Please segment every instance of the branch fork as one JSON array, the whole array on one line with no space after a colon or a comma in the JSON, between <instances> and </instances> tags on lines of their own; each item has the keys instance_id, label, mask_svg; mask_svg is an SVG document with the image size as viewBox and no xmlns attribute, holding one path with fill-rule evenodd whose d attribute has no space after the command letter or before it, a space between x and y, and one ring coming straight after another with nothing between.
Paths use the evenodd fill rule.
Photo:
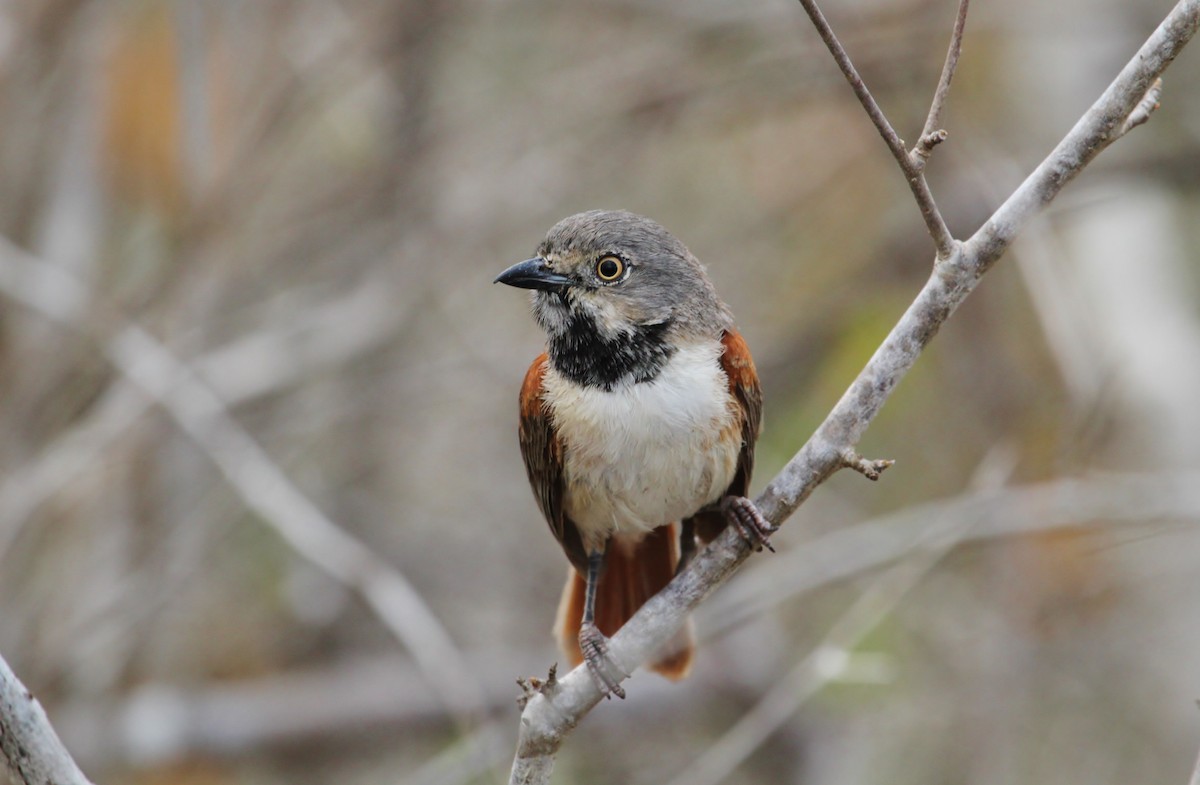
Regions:
<instances>
[{"instance_id":1,"label":"branch fork","mask_svg":"<svg viewBox=\"0 0 1200 785\"><path fill-rule=\"evenodd\" d=\"M919 170L923 170L931 156L934 147L946 141L949 135L947 131L942 129L923 134L914 148L909 153L910 163Z\"/></svg>"},{"instance_id":2,"label":"branch fork","mask_svg":"<svg viewBox=\"0 0 1200 785\"><path fill-rule=\"evenodd\" d=\"M879 132L905 176L935 246L938 261L947 258L953 253L955 240L943 218L924 176L924 170L934 147L946 140L948 133L939 127L941 115L960 54L969 0L960 0L955 24L946 58L924 127L913 150L909 151L867 88L848 55L814 0L799 0L869 117Z\"/></svg>"}]
</instances>

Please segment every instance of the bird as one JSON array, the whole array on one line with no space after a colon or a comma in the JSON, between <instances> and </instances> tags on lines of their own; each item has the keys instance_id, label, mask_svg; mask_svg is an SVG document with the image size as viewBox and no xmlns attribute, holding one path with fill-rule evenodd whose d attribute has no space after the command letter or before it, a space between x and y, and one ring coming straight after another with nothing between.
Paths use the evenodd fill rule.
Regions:
<instances>
[{"instance_id":1,"label":"bird","mask_svg":"<svg viewBox=\"0 0 1200 785\"><path fill-rule=\"evenodd\" d=\"M531 290L531 312L546 335L546 347L527 370L519 395L519 445L536 503L571 564L557 613L555 632L566 659L574 666L584 662L604 697L626 697L608 653L608 639L687 564L700 544L710 542L730 524L757 550L770 546L771 525L747 497L762 418L762 392L751 353L700 262L675 236L651 219L627 211L595 210L566 217L550 229L533 257L505 269L493 282ZM689 623L655 657L649 668L675 681L691 669L695 646Z\"/></svg>"}]
</instances>

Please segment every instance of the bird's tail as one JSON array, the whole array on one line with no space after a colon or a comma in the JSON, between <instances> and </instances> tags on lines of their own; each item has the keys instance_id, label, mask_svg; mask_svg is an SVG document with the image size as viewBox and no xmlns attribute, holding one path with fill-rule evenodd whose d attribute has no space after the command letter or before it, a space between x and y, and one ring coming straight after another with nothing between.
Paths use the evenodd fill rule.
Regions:
<instances>
[{"instance_id":1,"label":"bird's tail","mask_svg":"<svg viewBox=\"0 0 1200 785\"><path fill-rule=\"evenodd\" d=\"M654 530L635 545L613 540L606 555L605 566L598 583L595 607L597 627L606 637L610 637L649 599L667 585L674 575L679 559L676 526L672 524ZM555 633L565 657L574 666L583 661L578 639L584 607L586 585L584 577L571 567L557 613ZM651 669L673 680L687 676L692 663L695 645L689 618L684 628L666 644L656 660L649 665Z\"/></svg>"}]
</instances>

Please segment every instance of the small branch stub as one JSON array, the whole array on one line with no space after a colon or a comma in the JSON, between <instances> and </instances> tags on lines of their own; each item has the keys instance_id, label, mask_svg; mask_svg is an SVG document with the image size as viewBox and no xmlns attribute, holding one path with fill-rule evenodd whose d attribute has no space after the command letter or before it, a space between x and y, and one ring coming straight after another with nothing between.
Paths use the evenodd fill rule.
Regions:
<instances>
[{"instance_id":1,"label":"small branch stub","mask_svg":"<svg viewBox=\"0 0 1200 785\"><path fill-rule=\"evenodd\" d=\"M841 453L841 462L844 467L853 469L873 481L878 481L883 471L893 465L895 461L891 459L877 459L873 460L864 458L851 449L848 448Z\"/></svg>"},{"instance_id":2,"label":"small branch stub","mask_svg":"<svg viewBox=\"0 0 1200 785\"><path fill-rule=\"evenodd\" d=\"M919 167L923 167L932 154L933 148L945 141L948 137L948 132L942 128L922 136L917 144L910 153L913 163Z\"/></svg>"},{"instance_id":3,"label":"small branch stub","mask_svg":"<svg viewBox=\"0 0 1200 785\"><path fill-rule=\"evenodd\" d=\"M1159 107L1163 85L1162 78L1157 78L1151 85L1144 96L1122 125L1117 135L1118 138L1134 128L1146 122L1154 111Z\"/></svg>"},{"instance_id":4,"label":"small branch stub","mask_svg":"<svg viewBox=\"0 0 1200 785\"><path fill-rule=\"evenodd\" d=\"M521 687L522 693L517 699L518 707L523 711L530 700L540 694L552 699L558 691L557 670L557 662L550 666L547 677L544 681L536 677L518 677L515 682Z\"/></svg>"},{"instance_id":5,"label":"small branch stub","mask_svg":"<svg viewBox=\"0 0 1200 785\"><path fill-rule=\"evenodd\" d=\"M956 19L942 72L931 103L929 112L922 130L918 147L914 149L914 154L921 156L913 161L919 167L923 167L928 159L933 147L945 140L945 132L939 130L942 113L948 97L950 87L961 52L966 19L969 7L969 0L960 0ZM916 151L923 149L923 154ZM940 138L932 139L940 134Z\"/></svg>"}]
</instances>

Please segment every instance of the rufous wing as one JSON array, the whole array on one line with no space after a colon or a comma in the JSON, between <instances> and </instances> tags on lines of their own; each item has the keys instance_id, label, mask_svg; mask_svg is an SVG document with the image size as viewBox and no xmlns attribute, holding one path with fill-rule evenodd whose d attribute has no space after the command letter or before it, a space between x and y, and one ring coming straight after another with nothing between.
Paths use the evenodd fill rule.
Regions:
<instances>
[{"instance_id":1,"label":"rufous wing","mask_svg":"<svg viewBox=\"0 0 1200 785\"><path fill-rule=\"evenodd\" d=\"M526 374L520 394L519 442L529 481L539 507L551 530L575 568L582 571L586 571L587 559L579 533L575 525L564 513L563 446L554 429L543 392L543 380L548 364L548 355L543 353L532 364Z\"/></svg>"},{"instance_id":2,"label":"rufous wing","mask_svg":"<svg viewBox=\"0 0 1200 785\"><path fill-rule=\"evenodd\" d=\"M747 344L737 331L729 329L722 336L723 351L719 361L728 381L729 392L734 399L739 415L742 441L735 475L725 493L726 496L745 496L748 492L753 470L755 445L761 429L762 415L762 393L754 363ZM706 510L690 519L691 526L683 527L686 533L691 527L702 542L707 543L719 535L727 523L723 513L713 510Z\"/></svg>"}]
</instances>

